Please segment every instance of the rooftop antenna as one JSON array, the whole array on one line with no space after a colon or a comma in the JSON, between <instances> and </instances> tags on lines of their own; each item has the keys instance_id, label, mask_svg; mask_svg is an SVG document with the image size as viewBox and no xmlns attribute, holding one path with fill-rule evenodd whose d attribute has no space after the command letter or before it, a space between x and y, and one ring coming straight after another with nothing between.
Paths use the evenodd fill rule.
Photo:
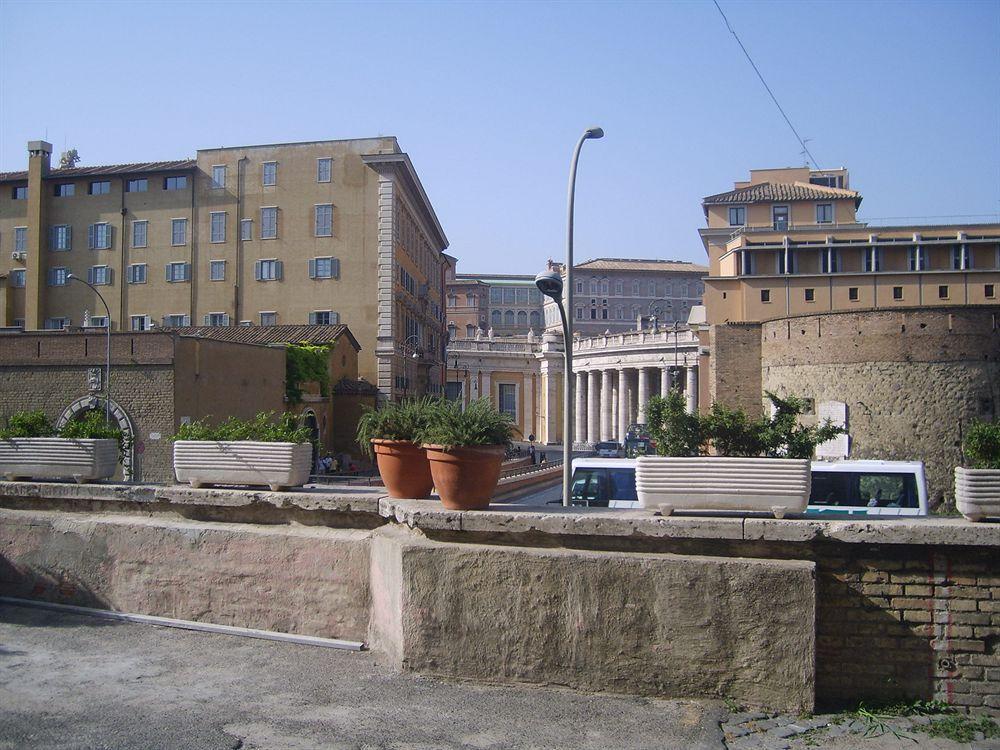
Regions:
<instances>
[{"instance_id":1,"label":"rooftop antenna","mask_svg":"<svg viewBox=\"0 0 1000 750\"><path fill-rule=\"evenodd\" d=\"M799 153L802 158L804 162L805 167L810 167L810 156L808 150L807 144L814 139L810 138L804 138L802 142L803 148Z\"/></svg>"}]
</instances>

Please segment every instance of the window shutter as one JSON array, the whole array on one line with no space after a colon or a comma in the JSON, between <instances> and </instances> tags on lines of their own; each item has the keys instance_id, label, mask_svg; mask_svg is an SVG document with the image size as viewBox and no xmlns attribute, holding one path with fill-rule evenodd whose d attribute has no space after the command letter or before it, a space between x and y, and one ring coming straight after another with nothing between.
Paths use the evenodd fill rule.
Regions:
<instances>
[{"instance_id":1,"label":"window shutter","mask_svg":"<svg viewBox=\"0 0 1000 750\"><path fill-rule=\"evenodd\" d=\"M106 284L111 285L113 281L113 269L109 266L106 270Z\"/></svg>"},{"instance_id":2,"label":"window shutter","mask_svg":"<svg viewBox=\"0 0 1000 750\"><path fill-rule=\"evenodd\" d=\"M335 312L330 312L330 325L339 324L339 313Z\"/></svg>"},{"instance_id":3,"label":"window shutter","mask_svg":"<svg viewBox=\"0 0 1000 750\"><path fill-rule=\"evenodd\" d=\"M189 315L185 315L183 316L182 317L182 324L186 327L191 325L191 318Z\"/></svg>"},{"instance_id":4,"label":"window shutter","mask_svg":"<svg viewBox=\"0 0 1000 750\"><path fill-rule=\"evenodd\" d=\"M94 269L95 268L92 267L88 268L88 283L93 284L94 282Z\"/></svg>"},{"instance_id":5,"label":"window shutter","mask_svg":"<svg viewBox=\"0 0 1000 750\"><path fill-rule=\"evenodd\" d=\"M183 263L183 281L190 281L191 275L191 263Z\"/></svg>"},{"instance_id":6,"label":"window shutter","mask_svg":"<svg viewBox=\"0 0 1000 750\"><path fill-rule=\"evenodd\" d=\"M95 250L95 234L96 232L95 225L91 224L88 227L88 249Z\"/></svg>"},{"instance_id":7,"label":"window shutter","mask_svg":"<svg viewBox=\"0 0 1000 750\"><path fill-rule=\"evenodd\" d=\"M340 264L339 259L335 258L331 260L331 274L332 278L339 279L340 275Z\"/></svg>"},{"instance_id":8,"label":"window shutter","mask_svg":"<svg viewBox=\"0 0 1000 750\"><path fill-rule=\"evenodd\" d=\"M257 260L259 261L255 261L254 268L255 280L260 281L261 279L261 261Z\"/></svg>"},{"instance_id":9,"label":"window shutter","mask_svg":"<svg viewBox=\"0 0 1000 750\"><path fill-rule=\"evenodd\" d=\"M312 325L316 325L317 323L317 314L314 312L310 312L309 315L309 324Z\"/></svg>"},{"instance_id":10,"label":"window shutter","mask_svg":"<svg viewBox=\"0 0 1000 750\"><path fill-rule=\"evenodd\" d=\"M308 261L309 267L309 277L314 279L316 276L316 259L311 259Z\"/></svg>"},{"instance_id":11,"label":"window shutter","mask_svg":"<svg viewBox=\"0 0 1000 750\"><path fill-rule=\"evenodd\" d=\"M205 326L209 326L210 324L210 315L206 314L203 317L203 325Z\"/></svg>"},{"instance_id":12,"label":"window shutter","mask_svg":"<svg viewBox=\"0 0 1000 750\"><path fill-rule=\"evenodd\" d=\"M50 229L49 236L50 234L50 250L55 250L57 247L57 228L53 226Z\"/></svg>"},{"instance_id":13,"label":"window shutter","mask_svg":"<svg viewBox=\"0 0 1000 750\"><path fill-rule=\"evenodd\" d=\"M106 231L105 236L105 249L110 249L113 247L113 243L112 239L114 226L107 224L105 226Z\"/></svg>"},{"instance_id":14,"label":"window shutter","mask_svg":"<svg viewBox=\"0 0 1000 750\"><path fill-rule=\"evenodd\" d=\"M223 326L229 326L230 324L230 316L227 314L223 314L222 318L222 322Z\"/></svg>"},{"instance_id":15,"label":"window shutter","mask_svg":"<svg viewBox=\"0 0 1000 750\"><path fill-rule=\"evenodd\" d=\"M72 248L72 226L68 224L65 228L66 248L68 250Z\"/></svg>"},{"instance_id":16,"label":"window shutter","mask_svg":"<svg viewBox=\"0 0 1000 750\"><path fill-rule=\"evenodd\" d=\"M171 274L171 265L168 263L165 268L165 277L168 282L172 281Z\"/></svg>"},{"instance_id":17,"label":"window shutter","mask_svg":"<svg viewBox=\"0 0 1000 750\"><path fill-rule=\"evenodd\" d=\"M275 262L275 279L280 281L283 277L283 262L279 260Z\"/></svg>"}]
</instances>

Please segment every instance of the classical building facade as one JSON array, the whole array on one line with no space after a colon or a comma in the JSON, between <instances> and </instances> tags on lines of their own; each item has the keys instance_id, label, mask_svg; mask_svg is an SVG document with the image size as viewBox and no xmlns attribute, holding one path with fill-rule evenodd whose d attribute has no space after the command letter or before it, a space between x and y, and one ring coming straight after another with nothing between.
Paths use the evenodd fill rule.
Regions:
<instances>
[{"instance_id":1,"label":"classical building facade","mask_svg":"<svg viewBox=\"0 0 1000 750\"><path fill-rule=\"evenodd\" d=\"M576 265L574 272L574 288L568 314L572 315L574 330L586 336L635 330L655 321L661 324L685 323L692 308L701 303L704 287L703 278L708 272L708 267L683 261L648 259L599 258ZM559 331L561 325L556 305L547 298L544 307L545 330ZM564 264L550 261L549 268L565 274Z\"/></svg>"},{"instance_id":2,"label":"classical building facade","mask_svg":"<svg viewBox=\"0 0 1000 750\"><path fill-rule=\"evenodd\" d=\"M537 334L542 331L542 298L534 283L534 276L506 274L457 274L457 261L453 261L447 271L446 284L446 318L450 340L481 338L491 333L495 336L525 336L530 330Z\"/></svg>"},{"instance_id":3,"label":"classical building facade","mask_svg":"<svg viewBox=\"0 0 1000 750\"><path fill-rule=\"evenodd\" d=\"M706 280L705 303L707 326L699 334L704 352L701 389L707 404L716 401L759 413L767 390L798 395L815 404L834 406L850 434L843 457L924 460L932 499L951 497L953 468L962 462L960 447L963 430L973 420L997 420L1000 401L1000 224L869 226L855 216L863 197L850 188L847 169L820 171L803 169L752 170L749 181L737 182L732 190L703 199L707 226L699 231L709 258L710 274Z\"/></svg>"},{"instance_id":4,"label":"classical building facade","mask_svg":"<svg viewBox=\"0 0 1000 750\"><path fill-rule=\"evenodd\" d=\"M86 309L93 314L91 321L124 331L197 325L349 324L361 345L360 372L388 398L416 392L440 392L446 329L443 317L446 237L410 160L393 137L204 149L192 160L93 167L51 168L51 145L40 140L29 144L28 170L0 174L0 278L0 324L33 330L79 324ZM101 289L110 309L110 322L93 291L66 278L71 273Z\"/></svg>"}]
</instances>

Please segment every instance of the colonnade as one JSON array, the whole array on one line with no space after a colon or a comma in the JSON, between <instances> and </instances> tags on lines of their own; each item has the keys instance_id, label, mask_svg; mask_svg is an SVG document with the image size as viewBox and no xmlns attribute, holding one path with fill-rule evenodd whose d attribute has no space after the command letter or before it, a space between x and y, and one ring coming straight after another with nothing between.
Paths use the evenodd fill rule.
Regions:
<instances>
[{"instance_id":1,"label":"colonnade","mask_svg":"<svg viewBox=\"0 0 1000 750\"><path fill-rule=\"evenodd\" d=\"M575 442L592 444L602 441L624 441L628 426L635 423L646 424L646 405L653 395L667 396L672 387L684 394L688 411L693 413L698 407L698 378L696 365L676 368L676 382L671 382L673 367L649 366L575 370Z\"/></svg>"}]
</instances>

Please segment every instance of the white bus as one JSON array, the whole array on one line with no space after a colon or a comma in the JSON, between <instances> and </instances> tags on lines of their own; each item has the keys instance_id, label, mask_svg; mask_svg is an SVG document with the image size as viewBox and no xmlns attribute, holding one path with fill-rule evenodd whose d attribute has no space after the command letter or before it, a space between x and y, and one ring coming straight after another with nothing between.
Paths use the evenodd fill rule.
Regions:
<instances>
[{"instance_id":1,"label":"white bus","mask_svg":"<svg viewBox=\"0 0 1000 750\"><path fill-rule=\"evenodd\" d=\"M929 511L923 463L918 461L844 461L812 461L812 489L806 515L826 517L843 516L927 516ZM579 506L621 508L639 508L635 484L635 459L578 458L573 460L572 504Z\"/></svg>"}]
</instances>

